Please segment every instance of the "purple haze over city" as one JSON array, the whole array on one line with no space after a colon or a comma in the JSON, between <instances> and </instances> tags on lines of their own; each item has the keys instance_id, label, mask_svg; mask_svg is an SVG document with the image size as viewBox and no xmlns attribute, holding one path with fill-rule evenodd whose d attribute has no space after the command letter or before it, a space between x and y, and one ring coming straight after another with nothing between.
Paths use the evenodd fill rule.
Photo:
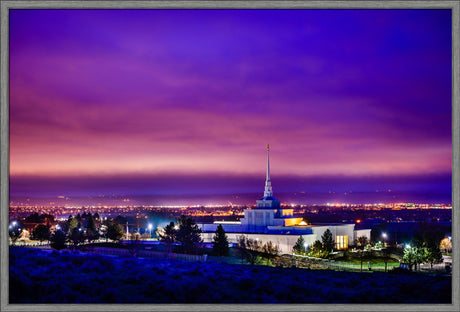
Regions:
<instances>
[{"instance_id":1,"label":"purple haze over city","mask_svg":"<svg viewBox=\"0 0 460 312\"><path fill-rule=\"evenodd\" d=\"M293 193L314 194L303 202L327 202L327 193L367 194L364 201L418 200L451 202L452 150L451 115L451 10L30 10L10 10L10 197L95 196L101 194L161 195L178 197L191 195L222 196L222 202L230 201L235 194L262 193L266 167L266 144L270 143L271 175L275 196L290 201ZM390 193L413 194L408 197L381 197Z\"/></svg>"}]
</instances>

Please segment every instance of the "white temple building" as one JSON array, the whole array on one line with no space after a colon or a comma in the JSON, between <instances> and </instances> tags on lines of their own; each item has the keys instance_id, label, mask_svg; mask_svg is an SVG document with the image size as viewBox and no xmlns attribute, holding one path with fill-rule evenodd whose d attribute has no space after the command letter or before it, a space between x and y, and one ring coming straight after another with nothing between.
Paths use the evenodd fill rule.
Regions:
<instances>
[{"instance_id":1,"label":"white temple building","mask_svg":"<svg viewBox=\"0 0 460 312\"><path fill-rule=\"evenodd\" d=\"M279 247L281 253L292 253L292 248L298 240L299 236L303 236L306 244L310 246L317 240L321 241L321 237L328 228L331 231L335 241L337 249L345 249L352 245L354 240L361 236L366 236L369 240L371 229L355 230L355 224L347 224L343 223L333 224L306 224L302 218L293 218L293 209L279 207L281 202L274 197L270 177L270 172L269 145L267 145L267 165L265 187L264 194L262 198L256 201L257 207L253 209L244 209L244 217L239 221L216 221L212 223L198 224L202 231L202 238L205 243L210 243L219 224L223 226L230 243L237 243L239 236L244 235L249 238L259 240L263 243L270 241Z\"/></svg>"}]
</instances>

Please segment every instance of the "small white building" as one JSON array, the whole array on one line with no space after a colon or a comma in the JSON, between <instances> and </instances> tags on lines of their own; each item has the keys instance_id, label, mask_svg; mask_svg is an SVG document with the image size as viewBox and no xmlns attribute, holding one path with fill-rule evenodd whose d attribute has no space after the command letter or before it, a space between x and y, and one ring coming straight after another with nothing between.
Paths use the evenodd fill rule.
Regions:
<instances>
[{"instance_id":1,"label":"small white building","mask_svg":"<svg viewBox=\"0 0 460 312\"><path fill-rule=\"evenodd\" d=\"M300 236L303 236L306 244L310 246L317 240L321 241L321 237L328 228L331 231L335 241L337 249L344 249L353 244L354 240L361 236L364 236L370 239L370 229L355 230L355 224L317 224L315 225L307 224L300 218L293 218L293 209L280 208L280 202L273 195L270 178L269 155L269 147L267 144L267 167L264 197L258 200L256 209L244 209L244 217L239 221L215 221L214 223L198 224L202 231L202 235L203 241L208 243L212 241L214 235L218 225L222 225L228 237L229 243L238 243L238 238L243 235L250 239L260 240L263 243L270 241L279 247L281 253L292 253L292 248L295 244Z\"/></svg>"}]
</instances>

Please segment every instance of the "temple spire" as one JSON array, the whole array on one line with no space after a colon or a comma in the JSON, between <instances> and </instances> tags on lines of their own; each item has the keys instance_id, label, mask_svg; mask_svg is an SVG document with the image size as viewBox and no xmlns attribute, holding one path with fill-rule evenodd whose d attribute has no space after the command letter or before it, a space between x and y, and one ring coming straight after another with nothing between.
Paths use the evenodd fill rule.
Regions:
<instances>
[{"instance_id":1,"label":"temple spire","mask_svg":"<svg viewBox=\"0 0 460 312\"><path fill-rule=\"evenodd\" d=\"M267 144L267 167L266 180L265 184L264 197L272 197L273 195L273 193L270 179L270 175L269 156L269 144Z\"/></svg>"},{"instance_id":2,"label":"temple spire","mask_svg":"<svg viewBox=\"0 0 460 312\"><path fill-rule=\"evenodd\" d=\"M267 167L266 180L269 181L270 181L270 175L269 160L269 144L267 144Z\"/></svg>"}]
</instances>

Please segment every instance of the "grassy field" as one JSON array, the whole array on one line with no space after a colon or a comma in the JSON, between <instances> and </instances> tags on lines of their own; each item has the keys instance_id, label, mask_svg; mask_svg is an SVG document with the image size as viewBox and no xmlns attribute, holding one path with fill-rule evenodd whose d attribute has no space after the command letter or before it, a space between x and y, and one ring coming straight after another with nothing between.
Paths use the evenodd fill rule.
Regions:
<instances>
[{"instance_id":1,"label":"grassy field","mask_svg":"<svg viewBox=\"0 0 460 312\"><path fill-rule=\"evenodd\" d=\"M274 267L219 263L214 261L202 262L188 262L166 259L146 259L127 257L106 256L65 251L59 252L25 248L10 247L10 303L451 303L451 276L432 276L413 274L400 275L396 274L373 272L361 273Z\"/></svg>"}]
</instances>

